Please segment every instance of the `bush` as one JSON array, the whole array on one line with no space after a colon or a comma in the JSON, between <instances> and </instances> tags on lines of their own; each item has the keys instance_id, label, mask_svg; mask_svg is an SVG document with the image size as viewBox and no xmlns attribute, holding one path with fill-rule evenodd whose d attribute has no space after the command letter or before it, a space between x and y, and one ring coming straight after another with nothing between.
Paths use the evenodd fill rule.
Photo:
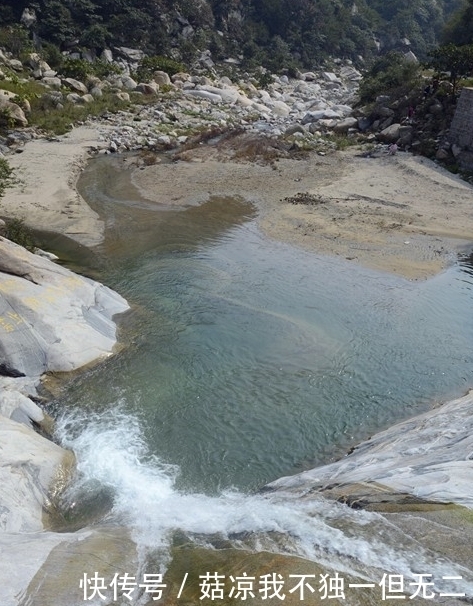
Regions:
<instances>
[{"instance_id":1,"label":"bush","mask_svg":"<svg viewBox=\"0 0 473 606\"><path fill-rule=\"evenodd\" d=\"M185 71L185 66L178 62L167 57L161 56L152 56L150 57L145 57L141 62L136 73L138 80L143 82L151 80L155 71L164 71L170 76L171 76L179 72Z\"/></svg>"},{"instance_id":2,"label":"bush","mask_svg":"<svg viewBox=\"0 0 473 606\"><path fill-rule=\"evenodd\" d=\"M29 122L42 130L59 135L68 132L74 124L80 121L84 121L89 116L99 116L109 112L114 112L128 107L127 103L119 100L108 94L104 94L101 98L97 99L90 103L82 105L76 105L66 101L60 108L45 108L41 100L37 98L32 100L31 105L31 112L29 115Z\"/></svg>"},{"instance_id":3,"label":"bush","mask_svg":"<svg viewBox=\"0 0 473 606\"><path fill-rule=\"evenodd\" d=\"M63 62L62 68L61 70L64 76L72 78L79 80L83 80L89 75L93 72L92 64L86 60L80 59L75 59L70 57L66 57Z\"/></svg>"},{"instance_id":4,"label":"bush","mask_svg":"<svg viewBox=\"0 0 473 606\"><path fill-rule=\"evenodd\" d=\"M35 248L32 234L29 228L27 227L22 219L14 218L16 219L10 219L6 221L6 230L5 237L17 244L27 249L32 252Z\"/></svg>"},{"instance_id":5,"label":"bush","mask_svg":"<svg viewBox=\"0 0 473 606\"><path fill-rule=\"evenodd\" d=\"M29 38L29 34L25 27L18 25L10 25L12 26L0 27L0 46L18 57L22 53L32 52L33 48Z\"/></svg>"},{"instance_id":6,"label":"bush","mask_svg":"<svg viewBox=\"0 0 473 606\"><path fill-rule=\"evenodd\" d=\"M0 157L0 197L3 195L6 188L10 183L11 179L12 171L8 163L5 159Z\"/></svg>"},{"instance_id":7,"label":"bush","mask_svg":"<svg viewBox=\"0 0 473 606\"><path fill-rule=\"evenodd\" d=\"M418 64L406 60L403 54L393 51L377 60L370 69L364 76L360 84L359 94L362 103L366 103L373 102L380 94L391 96L399 97L406 91L412 90L420 81L420 68Z\"/></svg>"}]
</instances>

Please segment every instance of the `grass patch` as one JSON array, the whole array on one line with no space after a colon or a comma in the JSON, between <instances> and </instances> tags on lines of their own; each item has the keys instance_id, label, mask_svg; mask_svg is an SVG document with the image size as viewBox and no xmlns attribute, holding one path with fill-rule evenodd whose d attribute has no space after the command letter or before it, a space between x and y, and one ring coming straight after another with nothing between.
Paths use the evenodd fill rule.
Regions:
<instances>
[{"instance_id":1,"label":"grass patch","mask_svg":"<svg viewBox=\"0 0 473 606\"><path fill-rule=\"evenodd\" d=\"M59 135L68 132L75 123L86 120L89 116L100 116L110 112L114 113L129 108L129 103L117 99L107 94L102 97L84 105L78 105L65 101L62 107L56 108L46 108L40 98L31 101L31 112L28 117L30 123L47 132Z\"/></svg>"},{"instance_id":2,"label":"grass patch","mask_svg":"<svg viewBox=\"0 0 473 606\"><path fill-rule=\"evenodd\" d=\"M330 134L325 137L327 141L333 143L337 151L342 151L346 149L351 146L355 145L357 142L355 139L342 134L337 134L333 133L335 134Z\"/></svg>"}]
</instances>

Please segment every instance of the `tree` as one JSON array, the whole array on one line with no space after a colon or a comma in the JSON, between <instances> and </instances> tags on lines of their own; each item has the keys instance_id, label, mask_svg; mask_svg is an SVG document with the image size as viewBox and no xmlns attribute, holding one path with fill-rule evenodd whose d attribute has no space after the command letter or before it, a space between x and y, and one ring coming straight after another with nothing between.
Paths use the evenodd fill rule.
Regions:
<instances>
[{"instance_id":1,"label":"tree","mask_svg":"<svg viewBox=\"0 0 473 606\"><path fill-rule=\"evenodd\" d=\"M372 102L380 95L387 95L396 98L400 97L403 93L411 90L417 86L419 81L419 65L407 60L402 53L391 51L378 59L364 76L359 89L360 98L363 103Z\"/></svg>"},{"instance_id":2,"label":"tree","mask_svg":"<svg viewBox=\"0 0 473 606\"><path fill-rule=\"evenodd\" d=\"M455 94L457 85L460 78L469 76L473 70L473 45L467 45L457 46L451 43L439 47L429 53L430 58L426 64L426 66L431 68L440 73L445 72L449 73L449 79L453 87L453 94Z\"/></svg>"},{"instance_id":3,"label":"tree","mask_svg":"<svg viewBox=\"0 0 473 606\"><path fill-rule=\"evenodd\" d=\"M455 12L451 18L447 23L444 29L442 40L445 44L454 43L457 45L468 45L473 43L473 0L468 0L468 2Z\"/></svg>"}]
</instances>

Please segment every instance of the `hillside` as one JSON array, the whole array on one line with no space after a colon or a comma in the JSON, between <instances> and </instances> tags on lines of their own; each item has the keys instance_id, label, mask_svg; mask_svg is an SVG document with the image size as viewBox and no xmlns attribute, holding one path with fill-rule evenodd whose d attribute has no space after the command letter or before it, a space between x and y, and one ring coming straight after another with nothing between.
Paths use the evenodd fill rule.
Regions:
<instances>
[{"instance_id":1,"label":"hillside","mask_svg":"<svg viewBox=\"0 0 473 606\"><path fill-rule=\"evenodd\" d=\"M63 50L89 49L96 54L111 46L137 47L150 54L163 54L185 62L192 60L199 52L209 50L214 61L235 56L249 66L262 64L274 71L297 64L310 68L329 55L356 60L390 49L411 50L421 59L438 40L444 25L453 12L464 5L463 0L324 0L102 0L4 0L0 9L0 27L18 23L22 17L36 43L51 43ZM4 30L0 35L0 47L5 36Z\"/></svg>"}]
</instances>

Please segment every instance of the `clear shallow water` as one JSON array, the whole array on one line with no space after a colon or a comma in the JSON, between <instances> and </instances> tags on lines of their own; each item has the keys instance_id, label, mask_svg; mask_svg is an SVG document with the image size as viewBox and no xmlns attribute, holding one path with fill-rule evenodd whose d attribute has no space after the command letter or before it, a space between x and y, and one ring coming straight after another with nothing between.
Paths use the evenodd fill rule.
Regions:
<instances>
[{"instance_id":1,"label":"clear shallow water","mask_svg":"<svg viewBox=\"0 0 473 606\"><path fill-rule=\"evenodd\" d=\"M253 207L241 201L213 199L200 207L182 211L160 210L140 198L130 185L127 174L108 159L92 163L81 179L81 191L107 221L106 243L93 251L58 245L74 267L99 279L124 295L134 307L122 322L122 336L128 345L122 352L73 381L54 404L61 413L58 430L64 444L77 452L79 476L64 498L72 510L97 506L105 491L113 505L108 517L127 525L146 554L158 550L160 563L166 565L176 529L207 548L224 539L240 549L296 554L335 569L380 580L383 572L411 575L412 571L463 576L467 595L473 595L472 574L453 563L438 558L380 516L314 498L302 503L277 494L253 495L267 482L343 455L350 447L387 425L463 393L473 385L473 271L470 259L426 282L414 283L364 269L343 260L321 257L265 238L257 229Z\"/></svg>"},{"instance_id":2,"label":"clear shallow water","mask_svg":"<svg viewBox=\"0 0 473 606\"><path fill-rule=\"evenodd\" d=\"M77 380L69 389L60 406L103 410L120 401L125 410L139 418L150 451L164 462L180 467L179 488L215 493L228 487L252 491L275 479L329 460L379 429L427 408L430 404L463 394L473 383L473 278L467 262L425 282L415 283L364 269L340 259L324 258L265 238L257 229L252 208L241 201L212 199L205 205L183 211L160 211L139 198L128 183L127 171L116 171L112 162L94 162L79 183L84 194L108 221L107 241L86 262L86 269L126 297L136 309L126 324L125 337L132 341L125 351Z\"/></svg>"}]
</instances>

